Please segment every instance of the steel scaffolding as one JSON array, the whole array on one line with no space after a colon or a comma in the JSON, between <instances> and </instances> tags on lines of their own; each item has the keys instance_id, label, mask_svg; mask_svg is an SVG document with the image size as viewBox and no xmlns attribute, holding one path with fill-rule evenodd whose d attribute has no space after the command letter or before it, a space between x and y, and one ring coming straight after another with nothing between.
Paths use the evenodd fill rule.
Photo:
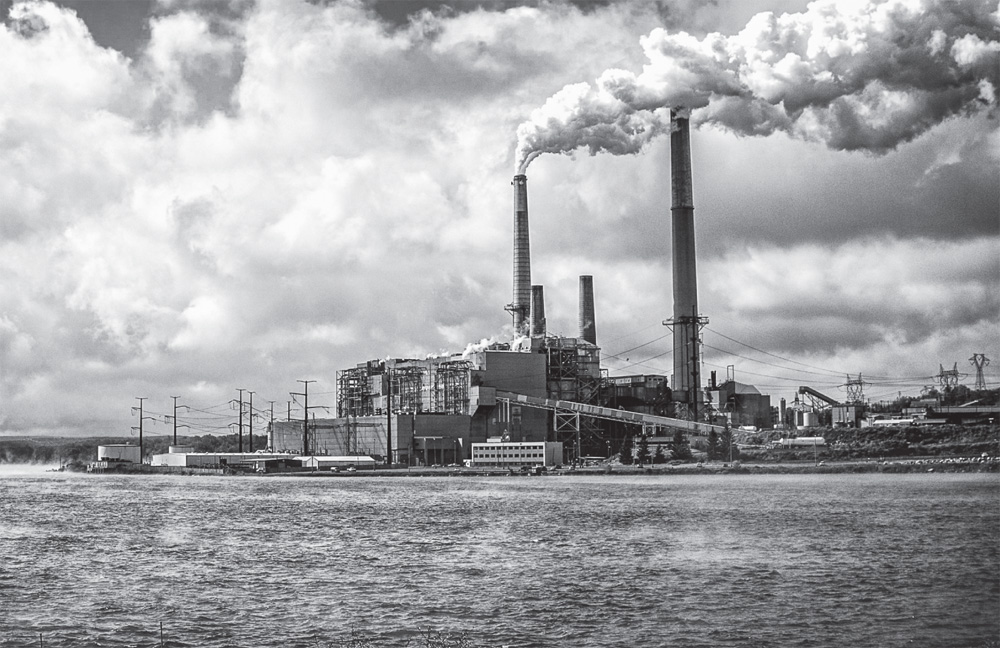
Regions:
<instances>
[{"instance_id":1,"label":"steel scaffolding","mask_svg":"<svg viewBox=\"0 0 1000 648\"><path fill-rule=\"evenodd\" d=\"M341 418L374 415L374 407L371 392L369 367L367 365L343 370L337 372L337 416Z\"/></svg>"},{"instance_id":2,"label":"steel scaffolding","mask_svg":"<svg viewBox=\"0 0 1000 648\"><path fill-rule=\"evenodd\" d=\"M463 360L456 361L446 361L437 365L434 377L434 402L433 411L440 413L455 414L468 414L469 402L469 392L471 369L471 362Z\"/></svg>"},{"instance_id":3,"label":"steel scaffolding","mask_svg":"<svg viewBox=\"0 0 1000 648\"><path fill-rule=\"evenodd\" d=\"M418 366L398 366L391 370L392 392L392 402L391 406L393 412L419 413L423 411L423 388L427 368Z\"/></svg>"},{"instance_id":4,"label":"steel scaffolding","mask_svg":"<svg viewBox=\"0 0 1000 648\"><path fill-rule=\"evenodd\" d=\"M587 404L599 404L601 399L601 378L598 347L574 338L551 337L545 339L545 352L547 356L547 392L549 398ZM581 453L583 446L603 445L604 434L600 422L591 417L585 417L554 412L551 427L555 440L569 445L572 450L565 456L577 458Z\"/></svg>"}]
</instances>

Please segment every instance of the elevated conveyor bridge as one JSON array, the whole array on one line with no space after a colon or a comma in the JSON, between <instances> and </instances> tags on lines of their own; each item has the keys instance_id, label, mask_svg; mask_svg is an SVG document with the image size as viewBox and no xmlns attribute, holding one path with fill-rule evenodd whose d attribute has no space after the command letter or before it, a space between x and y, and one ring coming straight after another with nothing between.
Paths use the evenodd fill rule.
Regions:
<instances>
[{"instance_id":1,"label":"elevated conveyor bridge","mask_svg":"<svg viewBox=\"0 0 1000 648\"><path fill-rule=\"evenodd\" d=\"M575 416L583 416L638 425L642 425L644 430L659 428L680 429L690 434L706 435L713 430L720 434L724 431L725 427L706 423L634 412L571 401L542 398L498 390L496 394L496 399L503 402L552 411L556 414L556 430L565 422L566 415ZM560 418L564 419L562 424Z\"/></svg>"},{"instance_id":2,"label":"elevated conveyor bridge","mask_svg":"<svg viewBox=\"0 0 1000 648\"><path fill-rule=\"evenodd\" d=\"M800 386L798 392L801 395L809 396L811 406L815 409L823 409L834 406L839 404L837 400L823 394L808 386Z\"/></svg>"}]
</instances>

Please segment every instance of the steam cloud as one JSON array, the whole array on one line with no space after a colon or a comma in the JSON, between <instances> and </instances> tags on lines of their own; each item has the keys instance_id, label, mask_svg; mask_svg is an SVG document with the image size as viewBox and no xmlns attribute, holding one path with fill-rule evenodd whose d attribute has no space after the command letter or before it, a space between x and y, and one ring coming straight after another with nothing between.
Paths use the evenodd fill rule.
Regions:
<instances>
[{"instance_id":1,"label":"steam cloud","mask_svg":"<svg viewBox=\"0 0 1000 648\"><path fill-rule=\"evenodd\" d=\"M984 109L995 112L1000 98L1000 7L989 0L816 0L802 13L776 15L771 12L756 14L737 35L708 34L700 40L685 32L672 34L659 27L639 41L649 61L639 75L618 68L605 71L594 84L582 83L565 86L517 128L516 172L523 173L529 163L541 153L567 153L586 146L590 153L634 154L658 134L669 131L669 106L689 108L693 124L712 123L743 135L767 135L780 130L801 139L821 141L833 149L885 153L952 116Z\"/></svg>"}]
</instances>

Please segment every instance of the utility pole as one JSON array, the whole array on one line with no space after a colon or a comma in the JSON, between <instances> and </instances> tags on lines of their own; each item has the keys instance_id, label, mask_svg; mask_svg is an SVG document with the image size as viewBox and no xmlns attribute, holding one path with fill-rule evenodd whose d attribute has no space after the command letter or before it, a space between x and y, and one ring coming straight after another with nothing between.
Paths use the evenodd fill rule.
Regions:
<instances>
[{"instance_id":1,"label":"utility pole","mask_svg":"<svg viewBox=\"0 0 1000 648\"><path fill-rule=\"evenodd\" d=\"M173 400L173 445L176 446L177 444L177 400L180 396L170 396Z\"/></svg>"},{"instance_id":2,"label":"utility pole","mask_svg":"<svg viewBox=\"0 0 1000 648\"><path fill-rule=\"evenodd\" d=\"M386 451L386 457L385 461L386 467L391 467L392 463L392 399L393 393L391 369L386 365L387 389L387 404L386 408L387 422Z\"/></svg>"},{"instance_id":3,"label":"utility pole","mask_svg":"<svg viewBox=\"0 0 1000 648\"><path fill-rule=\"evenodd\" d=\"M274 435L273 425L274 423L274 405L275 401L268 401L270 405L270 417L268 439L268 445L267 449L270 451L273 451L273 447L272 447Z\"/></svg>"},{"instance_id":4,"label":"utility pole","mask_svg":"<svg viewBox=\"0 0 1000 648\"><path fill-rule=\"evenodd\" d=\"M238 452L243 453L243 393L247 389L238 389L239 395L239 416L238 439Z\"/></svg>"},{"instance_id":5,"label":"utility pole","mask_svg":"<svg viewBox=\"0 0 1000 648\"><path fill-rule=\"evenodd\" d=\"M308 401L308 384L316 382L315 380L298 380L296 381L304 384L304 391L300 393L291 392L292 396L300 395L304 397L303 431L303 456L309 456L310 454L308 435L308 414L309 410Z\"/></svg>"},{"instance_id":6,"label":"utility pole","mask_svg":"<svg viewBox=\"0 0 1000 648\"><path fill-rule=\"evenodd\" d=\"M699 321L697 311L697 305L692 310L692 324L691 328L692 336L691 342L692 346L691 355L691 390L690 394L692 409L692 420L696 422L699 420L698 415L698 405L700 386L699 327Z\"/></svg>"},{"instance_id":7,"label":"utility pole","mask_svg":"<svg viewBox=\"0 0 1000 648\"><path fill-rule=\"evenodd\" d=\"M249 452L252 453L253 451L253 420L254 416L253 401L253 395L255 392L247 390L250 396L249 405Z\"/></svg>"},{"instance_id":8,"label":"utility pole","mask_svg":"<svg viewBox=\"0 0 1000 648\"><path fill-rule=\"evenodd\" d=\"M734 437L731 425L727 420L726 427L726 431L728 435L729 445L729 463L732 464L733 462L733 453Z\"/></svg>"},{"instance_id":9,"label":"utility pole","mask_svg":"<svg viewBox=\"0 0 1000 648\"><path fill-rule=\"evenodd\" d=\"M147 418L152 419L155 417L145 417L143 413L143 401L149 397L135 397L139 402L139 406L131 408L133 413L138 413L139 417L139 423L138 428L131 428L138 430L139 438L140 460L140 464L142 464L144 455L143 436L143 421Z\"/></svg>"}]
</instances>

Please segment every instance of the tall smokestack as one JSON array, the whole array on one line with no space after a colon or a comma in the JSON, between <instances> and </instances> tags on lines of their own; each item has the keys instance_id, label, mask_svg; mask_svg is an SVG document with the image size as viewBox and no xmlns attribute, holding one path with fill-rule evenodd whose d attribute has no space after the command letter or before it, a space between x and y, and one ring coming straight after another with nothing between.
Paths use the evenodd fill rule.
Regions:
<instances>
[{"instance_id":1,"label":"tall smokestack","mask_svg":"<svg viewBox=\"0 0 1000 648\"><path fill-rule=\"evenodd\" d=\"M529 318L531 293L530 260L526 179L524 174L514 175L512 184L515 188L515 200L513 270L513 302L506 307L512 314L515 335L529 335Z\"/></svg>"},{"instance_id":2,"label":"tall smokestack","mask_svg":"<svg viewBox=\"0 0 1000 648\"><path fill-rule=\"evenodd\" d=\"M539 285L531 285L530 323L530 334L533 336L544 336L546 333L546 324L544 304L544 297L543 286Z\"/></svg>"},{"instance_id":3,"label":"tall smokestack","mask_svg":"<svg viewBox=\"0 0 1000 648\"><path fill-rule=\"evenodd\" d=\"M673 392L675 401L685 402L695 411L700 400L699 391L700 386L699 345L700 325L705 322L698 315L693 195L689 124L687 113L671 109L671 173L672 205L671 210L673 257L672 261L674 306L672 323L673 332L674 381Z\"/></svg>"},{"instance_id":4,"label":"tall smokestack","mask_svg":"<svg viewBox=\"0 0 1000 648\"><path fill-rule=\"evenodd\" d=\"M579 280L579 337L592 344L596 345L595 302L594 304L593 277L589 275L580 275Z\"/></svg>"}]
</instances>

